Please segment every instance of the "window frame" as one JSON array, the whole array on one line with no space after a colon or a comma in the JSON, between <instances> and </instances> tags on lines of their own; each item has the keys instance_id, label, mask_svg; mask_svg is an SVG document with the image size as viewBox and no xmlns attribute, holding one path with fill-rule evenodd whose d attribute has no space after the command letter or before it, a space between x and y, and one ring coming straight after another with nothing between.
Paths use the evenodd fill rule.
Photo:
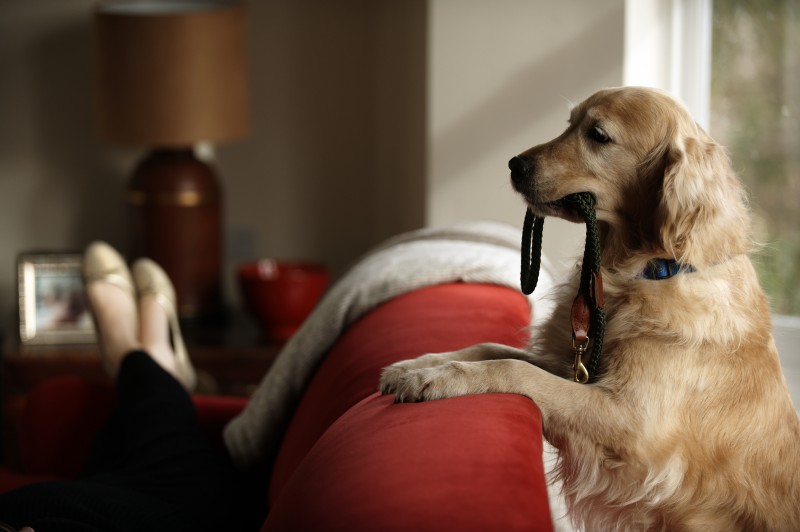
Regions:
<instances>
[{"instance_id":1,"label":"window frame","mask_svg":"<svg viewBox=\"0 0 800 532\"><path fill-rule=\"evenodd\" d=\"M708 129L710 121L711 51L713 0L625 0L625 40L623 70L623 84L655 87L667 90L684 102L692 113L695 119L704 129Z\"/></svg>"}]
</instances>

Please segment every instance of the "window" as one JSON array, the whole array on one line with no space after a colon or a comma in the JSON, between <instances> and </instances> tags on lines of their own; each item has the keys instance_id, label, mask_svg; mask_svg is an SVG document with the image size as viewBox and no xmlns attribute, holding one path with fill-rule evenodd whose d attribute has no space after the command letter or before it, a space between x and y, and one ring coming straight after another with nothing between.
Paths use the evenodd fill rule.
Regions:
<instances>
[{"instance_id":1,"label":"window","mask_svg":"<svg viewBox=\"0 0 800 532\"><path fill-rule=\"evenodd\" d=\"M795 0L726 0L713 3L710 117L710 131L716 140L728 148L737 172L749 189L757 239L765 248L753 257L762 284L770 297L775 314L800 315L800 166L800 34L800 4Z\"/></svg>"},{"instance_id":2,"label":"window","mask_svg":"<svg viewBox=\"0 0 800 532\"><path fill-rule=\"evenodd\" d=\"M699 123L717 140L727 146L735 167L749 190L758 238L765 246L753 259L761 281L772 301L774 336L795 406L800 406L800 265L800 143L800 1L790 0L626 0L624 83L628 85L647 85L667 89L683 99Z\"/></svg>"}]
</instances>

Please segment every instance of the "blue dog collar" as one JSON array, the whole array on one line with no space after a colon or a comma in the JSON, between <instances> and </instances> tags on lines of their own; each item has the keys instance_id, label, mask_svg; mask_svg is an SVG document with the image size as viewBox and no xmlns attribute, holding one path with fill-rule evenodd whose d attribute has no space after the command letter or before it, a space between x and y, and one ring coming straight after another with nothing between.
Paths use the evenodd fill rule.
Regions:
<instances>
[{"instance_id":1,"label":"blue dog collar","mask_svg":"<svg viewBox=\"0 0 800 532\"><path fill-rule=\"evenodd\" d=\"M670 278L682 272L692 273L696 271L694 267L682 264L673 259L654 259L649 262L642 273L642 278L653 280L661 280Z\"/></svg>"}]
</instances>

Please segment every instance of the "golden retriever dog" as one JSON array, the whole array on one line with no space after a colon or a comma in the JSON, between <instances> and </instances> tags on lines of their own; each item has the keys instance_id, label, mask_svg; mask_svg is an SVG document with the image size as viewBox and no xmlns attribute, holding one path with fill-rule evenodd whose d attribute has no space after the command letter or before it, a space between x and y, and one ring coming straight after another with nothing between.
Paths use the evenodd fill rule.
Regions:
<instances>
[{"instance_id":1,"label":"golden retriever dog","mask_svg":"<svg viewBox=\"0 0 800 532\"><path fill-rule=\"evenodd\" d=\"M542 411L544 436L558 451L557 477L561 480L572 524L588 531L629 530L800 531L800 421L789 394L771 334L771 313L748 256L752 246L750 216L746 196L724 150L700 128L682 105L661 90L628 87L601 90L573 109L565 132L550 142L529 149L511 161L513 186L538 217L555 216L581 223L585 221L558 200L570 194L587 191L595 197L601 247L601 271L604 285L605 343L596 378L586 385L574 381L569 309L577 291L577 278L559 289L556 312L532 334L532 344L525 350L484 343L451 353L431 354L391 365L383 370L379 390L400 402L423 401L479 393L514 393L530 397ZM643 273L658 259L670 259L676 270L670 278L653 279Z\"/></svg>"}]
</instances>

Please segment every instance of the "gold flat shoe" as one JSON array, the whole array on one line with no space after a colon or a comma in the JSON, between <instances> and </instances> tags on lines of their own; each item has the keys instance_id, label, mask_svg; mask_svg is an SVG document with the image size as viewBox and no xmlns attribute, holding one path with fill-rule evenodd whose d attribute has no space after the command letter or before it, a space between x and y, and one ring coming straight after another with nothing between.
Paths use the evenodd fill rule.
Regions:
<instances>
[{"instance_id":1,"label":"gold flat shoe","mask_svg":"<svg viewBox=\"0 0 800 532\"><path fill-rule=\"evenodd\" d=\"M178 379L188 391L193 391L196 385L197 377L181 334L177 313L176 296L174 288L166 272L156 263L150 259L143 258L136 261L132 268L133 275L139 298L152 294L165 311L167 316L176 365Z\"/></svg>"},{"instance_id":2,"label":"gold flat shoe","mask_svg":"<svg viewBox=\"0 0 800 532\"><path fill-rule=\"evenodd\" d=\"M84 252L82 264L82 272L85 291L91 284L101 282L117 286L127 293L135 302L135 291L133 279L124 258L110 245L101 241L97 241L90 244ZM103 351L103 344L101 335L90 300L87 295L86 302L93 320L104 367L108 373L112 374L106 355ZM138 330L138 313L136 317L135 330Z\"/></svg>"},{"instance_id":3,"label":"gold flat shoe","mask_svg":"<svg viewBox=\"0 0 800 532\"><path fill-rule=\"evenodd\" d=\"M125 260L113 247L102 241L97 241L90 244L86 249L83 256L82 271L85 287L94 282L105 282L116 285L133 295L135 294L133 278Z\"/></svg>"}]
</instances>

